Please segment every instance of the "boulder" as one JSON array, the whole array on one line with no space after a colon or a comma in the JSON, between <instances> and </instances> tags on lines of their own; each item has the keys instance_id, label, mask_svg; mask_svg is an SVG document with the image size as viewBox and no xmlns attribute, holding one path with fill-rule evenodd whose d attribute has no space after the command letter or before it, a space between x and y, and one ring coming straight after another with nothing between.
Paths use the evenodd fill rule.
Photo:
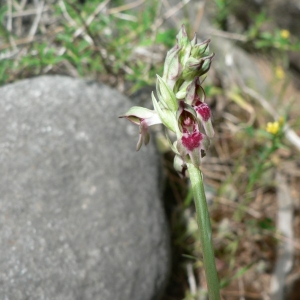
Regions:
<instances>
[{"instance_id":1,"label":"boulder","mask_svg":"<svg viewBox=\"0 0 300 300\"><path fill-rule=\"evenodd\" d=\"M132 105L126 97L104 85L61 76L43 76L18 82L0 88L0 226L0 298L10 300L32 299L57 300L117 300L137 300L158 299L167 279L170 258L168 230L161 201L161 180L159 158L152 144L137 153L135 147L138 136L138 128L118 116Z\"/></svg>"}]
</instances>

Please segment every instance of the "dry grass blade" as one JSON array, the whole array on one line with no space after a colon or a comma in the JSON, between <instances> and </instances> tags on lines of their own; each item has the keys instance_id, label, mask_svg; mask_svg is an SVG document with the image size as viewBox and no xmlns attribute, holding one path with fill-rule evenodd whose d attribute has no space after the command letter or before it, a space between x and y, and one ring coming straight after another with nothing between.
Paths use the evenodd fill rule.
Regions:
<instances>
[{"instance_id":1,"label":"dry grass blade","mask_svg":"<svg viewBox=\"0 0 300 300\"><path fill-rule=\"evenodd\" d=\"M7 5L8 9L7 14L7 22L6 27L9 32L13 31L12 30L12 5L11 0L7 0Z\"/></svg>"},{"instance_id":2,"label":"dry grass blade","mask_svg":"<svg viewBox=\"0 0 300 300\"><path fill-rule=\"evenodd\" d=\"M227 97L236 103L241 108L249 113L250 117L246 124L237 126L240 127L250 126L253 125L254 122L256 117L255 114L255 110L251 104L250 104L238 93L232 90L227 93ZM241 124L241 121L238 119L237 118L238 124Z\"/></svg>"},{"instance_id":3,"label":"dry grass blade","mask_svg":"<svg viewBox=\"0 0 300 300\"><path fill-rule=\"evenodd\" d=\"M204 13L205 1L198 3L198 10L193 26L193 30L194 32L198 32L198 31L200 27L201 21L203 17Z\"/></svg>"},{"instance_id":4,"label":"dry grass blade","mask_svg":"<svg viewBox=\"0 0 300 300\"><path fill-rule=\"evenodd\" d=\"M41 1L38 6L36 12L36 16L32 25L29 32L28 38L31 40L35 35L36 34L39 23L40 22L43 11L44 5L44 1Z\"/></svg>"},{"instance_id":5,"label":"dry grass blade","mask_svg":"<svg viewBox=\"0 0 300 300\"><path fill-rule=\"evenodd\" d=\"M180 2L172 8L170 9L166 12L164 14L162 17L157 19L152 26L152 30L156 30L155 31L162 25L165 20L173 16L174 15L186 5L191 1L189 0L185 0Z\"/></svg>"},{"instance_id":6,"label":"dry grass blade","mask_svg":"<svg viewBox=\"0 0 300 300\"><path fill-rule=\"evenodd\" d=\"M208 34L215 36L223 37L223 38L235 40L243 42L247 42L248 39L247 36L239 34L227 32L216 29L211 28L207 31L207 35Z\"/></svg>"},{"instance_id":7,"label":"dry grass blade","mask_svg":"<svg viewBox=\"0 0 300 300\"><path fill-rule=\"evenodd\" d=\"M16 18L21 17L35 15L37 13L36 9L29 9L22 11L18 11L11 14L12 18ZM42 12L45 13L43 12L47 12L49 11L49 7L44 7Z\"/></svg>"},{"instance_id":8,"label":"dry grass blade","mask_svg":"<svg viewBox=\"0 0 300 300\"><path fill-rule=\"evenodd\" d=\"M12 5L11 0L7 0L8 9L7 16L7 23L6 28L9 33L13 32L12 31ZM13 48L14 51L17 51L17 49L15 41L11 33L9 36L9 41L10 45L9 46Z\"/></svg>"},{"instance_id":9,"label":"dry grass blade","mask_svg":"<svg viewBox=\"0 0 300 300\"><path fill-rule=\"evenodd\" d=\"M69 14L68 15L67 9L63 0L60 0L59 3L59 5L62 11L62 13L64 17L68 22L71 26L75 27L77 25L75 21L73 20Z\"/></svg>"},{"instance_id":10,"label":"dry grass blade","mask_svg":"<svg viewBox=\"0 0 300 300\"><path fill-rule=\"evenodd\" d=\"M239 204L231 201L225 198L221 197L216 197L214 201L221 204L231 207L234 212L237 209ZM262 217L262 214L259 212L255 210L250 207L245 207L244 209L246 213L250 215L250 216L255 218L258 219Z\"/></svg>"},{"instance_id":11,"label":"dry grass blade","mask_svg":"<svg viewBox=\"0 0 300 300\"><path fill-rule=\"evenodd\" d=\"M14 48L14 51L12 52L18 52L16 46L25 45L30 43L36 40L38 38L35 36L33 37L31 37L21 38L17 40L15 40L10 44L5 44L0 46L0 51L12 47ZM14 55L9 55L5 58L10 58L8 57L15 55L13 54Z\"/></svg>"},{"instance_id":12,"label":"dry grass blade","mask_svg":"<svg viewBox=\"0 0 300 300\"><path fill-rule=\"evenodd\" d=\"M88 17L85 23L85 26L83 26L77 29L75 32L73 36L76 37L77 37L83 33L88 26L92 23L95 18L105 7L110 1L111 0L106 0L98 5L94 12Z\"/></svg>"},{"instance_id":13,"label":"dry grass blade","mask_svg":"<svg viewBox=\"0 0 300 300\"><path fill-rule=\"evenodd\" d=\"M115 17L120 19L133 22L137 22L138 20L138 18L134 16L132 16L128 14L121 13L118 13L114 14Z\"/></svg>"},{"instance_id":14,"label":"dry grass blade","mask_svg":"<svg viewBox=\"0 0 300 300\"><path fill-rule=\"evenodd\" d=\"M192 295L196 295L197 290L197 286L195 276L193 272L193 267L191 263L188 263L186 267L187 267L187 272L189 287L190 288L190 292Z\"/></svg>"},{"instance_id":15,"label":"dry grass blade","mask_svg":"<svg viewBox=\"0 0 300 300\"><path fill-rule=\"evenodd\" d=\"M285 276L291 271L293 264L294 247L293 242L293 203L285 177L279 172L277 172L276 179L278 187L277 198L278 203L277 222L277 228L284 236L288 238L284 243L280 243L277 250L278 254L278 258L276 263L274 272L271 279L271 285L270 289L271 295L271 300L280 300L284 298Z\"/></svg>"},{"instance_id":16,"label":"dry grass blade","mask_svg":"<svg viewBox=\"0 0 300 300\"><path fill-rule=\"evenodd\" d=\"M134 8L138 6L139 6L145 2L145 0L140 0L138 1L137 1L123 5L118 7L112 8L108 10L108 14L114 14L119 13L126 10Z\"/></svg>"}]
</instances>

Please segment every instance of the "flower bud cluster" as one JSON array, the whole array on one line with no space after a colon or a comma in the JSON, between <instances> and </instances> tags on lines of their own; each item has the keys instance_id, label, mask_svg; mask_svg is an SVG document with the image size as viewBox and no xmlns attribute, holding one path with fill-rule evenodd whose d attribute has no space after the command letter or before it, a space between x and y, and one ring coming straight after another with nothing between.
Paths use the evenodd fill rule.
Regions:
<instances>
[{"instance_id":1,"label":"flower bud cluster","mask_svg":"<svg viewBox=\"0 0 300 300\"><path fill-rule=\"evenodd\" d=\"M156 87L157 99L152 92L153 111L139 107L134 107L121 117L125 117L140 127L140 137L137 146L138 151L144 142L145 146L149 141L148 127L155 124L163 123L165 126L176 134L176 140L173 144L170 142L171 147L176 155L174 162L175 167L179 172L183 173L185 168L185 162L190 161L197 167L200 167L201 159L205 154L210 144L210 139L214 137L214 132L211 121L211 111L209 107L205 102L205 93L201 85L204 76L209 70L214 54L209 54L209 47L210 39L198 44L196 36L190 41L183 25L177 36L177 43L167 54L164 65L163 77L157 76L157 83Z\"/></svg>"}]
</instances>

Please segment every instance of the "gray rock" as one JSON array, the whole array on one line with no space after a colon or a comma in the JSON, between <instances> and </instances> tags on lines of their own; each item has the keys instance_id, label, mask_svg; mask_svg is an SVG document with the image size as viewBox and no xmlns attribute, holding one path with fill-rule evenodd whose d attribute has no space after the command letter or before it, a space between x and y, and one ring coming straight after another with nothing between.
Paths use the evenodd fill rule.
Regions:
<instances>
[{"instance_id":1,"label":"gray rock","mask_svg":"<svg viewBox=\"0 0 300 300\"><path fill-rule=\"evenodd\" d=\"M119 300L136 300L158 299L167 278L169 259L168 231L160 198L159 179L159 159L153 146L142 148L140 152L134 152L139 130L126 120L116 118L130 107L128 99L106 86L60 76L45 76L26 80L0 88L0 227L0 299L11 300L27 299L60 300Z\"/></svg>"}]
</instances>

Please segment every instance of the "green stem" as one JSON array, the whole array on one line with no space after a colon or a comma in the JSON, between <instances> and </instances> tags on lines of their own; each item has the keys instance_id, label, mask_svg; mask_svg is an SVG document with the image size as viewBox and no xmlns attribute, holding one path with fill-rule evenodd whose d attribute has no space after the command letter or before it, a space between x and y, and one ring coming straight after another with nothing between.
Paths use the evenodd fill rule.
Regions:
<instances>
[{"instance_id":1,"label":"green stem","mask_svg":"<svg viewBox=\"0 0 300 300\"><path fill-rule=\"evenodd\" d=\"M204 267L207 279L208 293L210 300L220 300L220 292L218 275L217 274L215 261L214 252L212 241L212 233L210 219L206 199L203 183L201 170L190 163L187 163L189 173L192 187L196 209L198 226L199 227L200 239L202 248L203 258Z\"/></svg>"}]
</instances>

